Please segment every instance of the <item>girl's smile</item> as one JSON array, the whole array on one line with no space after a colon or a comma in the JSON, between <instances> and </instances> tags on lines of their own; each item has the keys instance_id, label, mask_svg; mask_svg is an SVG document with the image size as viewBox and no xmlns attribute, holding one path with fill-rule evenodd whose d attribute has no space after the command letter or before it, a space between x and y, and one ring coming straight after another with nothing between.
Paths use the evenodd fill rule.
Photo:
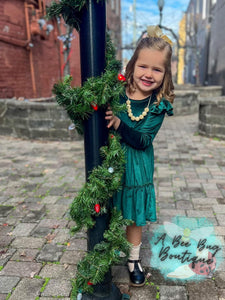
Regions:
<instances>
[{"instance_id":1,"label":"girl's smile","mask_svg":"<svg viewBox=\"0 0 225 300\"><path fill-rule=\"evenodd\" d=\"M153 83L153 81L152 81L141 79L143 85L147 86L151 86Z\"/></svg>"},{"instance_id":2,"label":"girl's smile","mask_svg":"<svg viewBox=\"0 0 225 300\"><path fill-rule=\"evenodd\" d=\"M163 81L165 73L165 64L166 54L165 50L161 51L150 48L143 48L140 52L137 60L134 67L133 80L134 78L134 86L136 89L132 96L137 99L141 99L151 95L152 91L160 87Z\"/></svg>"}]
</instances>

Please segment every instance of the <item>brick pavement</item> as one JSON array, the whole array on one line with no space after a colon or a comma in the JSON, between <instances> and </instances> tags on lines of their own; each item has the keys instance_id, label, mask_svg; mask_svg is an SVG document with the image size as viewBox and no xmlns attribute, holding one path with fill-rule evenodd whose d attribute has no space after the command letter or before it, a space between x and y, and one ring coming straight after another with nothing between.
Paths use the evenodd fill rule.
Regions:
<instances>
[{"instance_id":1,"label":"brick pavement","mask_svg":"<svg viewBox=\"0 0 225 300\"><path fill-rule=\"evenodd\" d=\"M83 230L74 236L70 236L70 229L73 224L68 215L68 207L84 182L84 158L82 141L66 142L49 142L27 141L12 138L1 137L0 142L0 270L0 300L35 300L39 299L46 300L57 298L68 300L70 296L71 288L70 280L75 276L77 264L84 254L86 249L86 234ZM224 241L225 231L225 141L219 141L197 135L197 115L167 118L155 141L155 184L158 202L158 219L157 223L145 226L141 251L142 261L146 272L151 272L150 283L143 288L130 288L131 300L156 299L159 291L161 300L225 299L225 279L224 262L220 265L213 278L204 280L200 282L174 282L163 278L157 270L151 269L149 263L150 257L149 236L157 226L177 215L192 217L205 217L213 223L218 237ZM125 266L115 266L112 271L114 282L120 286L121 290L128 292L128 274Z\"/></svg>"}]
</instances>

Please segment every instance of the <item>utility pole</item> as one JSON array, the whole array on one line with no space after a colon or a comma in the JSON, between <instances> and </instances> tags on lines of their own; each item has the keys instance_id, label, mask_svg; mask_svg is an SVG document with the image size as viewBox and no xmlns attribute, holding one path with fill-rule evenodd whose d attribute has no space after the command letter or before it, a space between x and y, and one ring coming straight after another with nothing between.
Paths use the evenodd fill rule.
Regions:
<instances>
[{"instance_id":1,"label":"utility pole","mask_svg":"<svg viewBox=\"0 0 225 300\"><path fill-rule=\"evenodd\" d=\"M133 0L133 46L135 49L136 45L136 40L137 42L136 33L137 26L136 19L136 0Z\"/></svg>"},{"instance_id":2,"label":"utility pole","mask_svg":"<svg viewBox=\"0 0 225 300\"><path fill-rule=\"evenodd\" d=\"M83 83L90 77L99 76L104 72L105 66L106 30L106 12L105 1L89 0L87 8L85 8L83 13L80 28L80 44L81 66L81 78ZM101 164L102 160L99 151L100 147L107 144L108 134L107 124L105 118L105 111L100 109L96 110L88 120L84 122L84 135L85 157L85 161L86 181L89 173L95 167ZM94 293L90 295L86 294L82 295L82 300L119 300L123 297L119 290L112 282L111 270L105 274L104 281L94 286ZM94 227L88 230L88 251L92 251L95 245L104 240L103 235L104 231L108 229L110 216L106 213L95 218L96 223Z\"/></svg>"},{"instance_id":3,"label":"utility pole","mask_svg":"<svg viewBox=\"0 0 225 300\"><path fill-rule=\"evenodd\" d=\"M162 24L162 13L164 6L164 0L158 0L158 2L157 2L160 14L160 17L159 26L163 25Z\"/></svg>"}]
</instances>

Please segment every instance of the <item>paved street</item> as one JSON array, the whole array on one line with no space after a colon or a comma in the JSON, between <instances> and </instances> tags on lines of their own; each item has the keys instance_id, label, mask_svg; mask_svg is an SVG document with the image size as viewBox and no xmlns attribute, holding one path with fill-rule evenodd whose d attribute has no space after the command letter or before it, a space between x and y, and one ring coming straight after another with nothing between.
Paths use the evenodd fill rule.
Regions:
<instances>
[{"instance_id":1,"label":"paved street","mask_svg":"<svg viewBox=\"0 0 225 300\"><path fill-rule=\"evenodd\" d=\"M75 196L84 183L84 157L82 141L66 142L44 142L23 140L2 136L0 142L0 300L35 300L39 299L46 300L57 298L70 300L71 285L70 280L75 276L77 264L84 254L86 249L86 232L80 232L74 236L70 236L70 229L73 224L68 214L68 209ZM154 142L155 148L155 185L158 203L158 219L157 223L145 226L141 253L143 266L149 275L147 284L142 288L129 288L128 274L125 266L113 266L113 280L125 293L130 294L132 300L141 300L156 299L160 296L161 300L220 300L225 299L225 264L223 260L212 277L198 282L192 281L188 282L165 279L158 270L150 269L150 257L151 253L149 240L158 226L178 215L193 218L201 218L205 217L214 225L215 233L224 244L225 233L225 142L200 136L197 133L198 115L168 117Z\"/></svg>"}]
</instances>

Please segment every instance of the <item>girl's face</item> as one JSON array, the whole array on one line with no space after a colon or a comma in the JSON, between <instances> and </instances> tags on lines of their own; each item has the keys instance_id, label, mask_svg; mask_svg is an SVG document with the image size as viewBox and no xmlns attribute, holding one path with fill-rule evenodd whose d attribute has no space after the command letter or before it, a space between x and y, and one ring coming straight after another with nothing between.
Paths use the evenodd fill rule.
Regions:
<instances>
[{"instance_id":1,"label":"girl's face","mask_svg":"<svg viewBox=\"0 0 225 300\"><path fill-rule=\"evenodd\" d=\"M165 73L166 50L161 51L150 48L143 48L139 53L139 55L134 67L133 79L134 85L136 89L134 93L135 98L144 98L149 96L153 93L151 92L159 87L160 87L163 81Z\"/></svg>"}]
</instances>

